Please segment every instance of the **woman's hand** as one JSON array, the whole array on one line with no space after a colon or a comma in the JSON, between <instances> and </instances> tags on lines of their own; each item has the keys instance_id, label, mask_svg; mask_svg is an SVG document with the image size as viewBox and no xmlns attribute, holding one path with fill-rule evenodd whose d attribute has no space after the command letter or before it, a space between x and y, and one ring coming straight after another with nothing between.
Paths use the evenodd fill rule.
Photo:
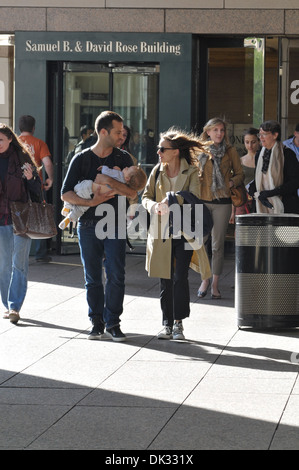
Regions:
<instances>
[{"instance_id":1,"label":"woman's hand","mask_svg":"<svg viewBox=\"0 0 299 470\"><path fill-rule=\"evenodd\" d=\"M169 211L168 204L166 202L162 201L157 203L153 206L153 212L156 214L160 215L164 215L168 213Z\"/></svg>"},{"instance_id":2,"label":"woman's hand","mask_svg":"<svg viewBox=\"0 0 299 470\"><path fill-rule=\"evenodd\" d=\"M24 176L27 180L31 180L33 176L33 168L31 164L29 163L25 163L22 167Z\"/></svg>"}]
</instances>

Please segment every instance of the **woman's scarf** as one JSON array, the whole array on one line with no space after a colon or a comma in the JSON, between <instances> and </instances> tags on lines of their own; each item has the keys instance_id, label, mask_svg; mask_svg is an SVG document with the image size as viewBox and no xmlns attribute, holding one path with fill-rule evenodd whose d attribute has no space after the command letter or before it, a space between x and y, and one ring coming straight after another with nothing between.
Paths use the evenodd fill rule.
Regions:
<instances>
[{"instance_id":1,"label":"woman's scarf","mask_svg":"<svg viewBox=\"0 0 299 470\"><path fill-rule=\"evenodd\" d=\"M216 200L223 196L223 192L226 188L224 180L223 175L220 168L221 161L226 151L226 145L225 141L221 141L223 142L217 147L213 144L208 148L213 156L212 163L213 161L213 168L212 179L211 190ZM198 158L201 165L202 172L206 163L210 156L204 153L200 154Z\"/></svg>"},{"instance_id":2,"label":"woman's scarf","mask_svg":"<svg viewBox=\"0 0 299 470\"><path fill-rule=\"evenodd\" d=\"M266 207L259 201L258 197L261 191L266 190L271 190L283 184L283 177L284 159L283 146L281 142L276 142L272 148L270 153L266 151L265 147L262 147L257 163L255 180L257 192L254 195L256 202L256 209L257 213L284 213L284 207L280 196L273 196L268 198L269 202L273 205L273 210Z\"/></svg>"},{"instance_id":3,"label":"woman's scarf","mask_svg":"<svg viewBox=\"0 0 299 470\"><path fill-rule=\"evenodd\" d=\"M262 173L266 174L268 170L269 166L272 149L263 148L263 153L262 157L263 161L262 169Z\"/></svg>"}]
</instances>

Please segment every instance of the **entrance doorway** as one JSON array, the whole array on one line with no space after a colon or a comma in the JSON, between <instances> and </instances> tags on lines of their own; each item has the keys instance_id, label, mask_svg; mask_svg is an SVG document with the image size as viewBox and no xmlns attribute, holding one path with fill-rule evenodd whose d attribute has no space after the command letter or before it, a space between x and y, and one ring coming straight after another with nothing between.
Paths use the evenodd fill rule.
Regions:
<instances>
[{"instance_id":1,"label":"entrance doorway","mask_svg":"<svg viewBox=\"0 0 299 470\"><path fill-rule=\"evenodd\" d=\"M244 130L250 127L258 127L265 119L279 119L278 93L279 87L279 44L277 38L199 38L197 46L198 68L198 83L197 109L195 118L197 123L196 130L200 133L205 123L211 118L218 116L224 118L228 124L231 143L236 147L240 155L244 154L243 134Z\"/></svg>"},{"instance_id":2,"label":"entrance doorway","mask_svg":"<svg viewBox=\"0 0 299 470\"><path fill-rule=\"evenodd\" d=\"M60 198L60 189L68 168L74 147L81 140L80 131L82 126L93 127L96 118L102 111L109 110L115 111L123 117L125 125L129 127L131 134L129 146L129 151L148 174L157 161L156 150L158 135L159 66L154 64L133 64L60 62L49 64L49 107L52 111L49 127L50 132L49 139L52 143L53 153L57 161L54 194L54 203L57 209L57 220L61 219L60 211L62 204ZM60 231L57 237L57 254L65 254L78 252L76 229Z\"/></svg>"}]
</instances>

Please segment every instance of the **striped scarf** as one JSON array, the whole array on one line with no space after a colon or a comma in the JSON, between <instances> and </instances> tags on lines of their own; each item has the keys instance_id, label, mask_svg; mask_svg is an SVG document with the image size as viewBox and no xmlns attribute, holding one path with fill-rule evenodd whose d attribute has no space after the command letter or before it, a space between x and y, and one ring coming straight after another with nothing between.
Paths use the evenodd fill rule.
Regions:
<instances>
[{"instance_id":1,"label":"striped scarf","mask_svg":"<svg viewBox=\"0 0 299 470\"><path fill-rule=\"evenodd\" d=\"M226 144L223 140L222 142L217 148L213 143L209 148L211 153L213 157L212 161L213 163L213 169L211 189L214 198L217 199L223 197L224 192L226 189L224 180L223 175L220 168L221 161L226 151ZM202 172L206 163L210 156L204 153L200 154L198 158L201 165Z\"/></svg>"}]
</instances>

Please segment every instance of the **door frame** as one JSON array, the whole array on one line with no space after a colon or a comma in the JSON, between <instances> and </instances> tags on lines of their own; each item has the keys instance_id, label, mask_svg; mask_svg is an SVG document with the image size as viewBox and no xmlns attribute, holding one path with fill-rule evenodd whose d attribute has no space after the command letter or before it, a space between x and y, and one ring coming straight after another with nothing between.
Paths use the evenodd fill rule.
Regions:
<instances>
[{"instance_id":1,"label":"door frame","mask_svg":"<svg viewBox=\"0 0 299 470\"><path fill-rule=\"evenodd\" d=\"M64 103L63 96L63 62L49 62L48 65L47 81L48 87L48 108L49 112L47 114L47 140L53 156L55 156L54 161L53 203L54 202L55 217L57 224L61 217L61 209L63 204L60 195L60 189L62 185L62 170L64 133L63 130ZM59 229L56 236L56 250L57 254L61 254L62 248L61 232Z\"/></svg>"}]
</instances>

